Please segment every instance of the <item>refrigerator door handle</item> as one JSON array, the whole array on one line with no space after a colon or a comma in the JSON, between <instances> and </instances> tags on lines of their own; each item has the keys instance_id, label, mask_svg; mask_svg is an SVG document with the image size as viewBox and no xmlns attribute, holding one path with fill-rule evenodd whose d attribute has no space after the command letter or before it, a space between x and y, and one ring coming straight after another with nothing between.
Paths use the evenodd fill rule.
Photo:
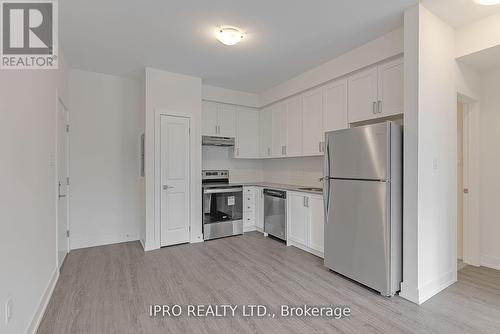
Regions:
<instances>
[{"instance_id":1,"label":"refrigerator door handle","mask_svg":"<svg viewBox=\"0 0 500 334\"><path fill-rule=\"evenodd\" d=\"M330 159L329 142L330 141L326 140L326 144L324 169L324 173L323 182L327 183L323 185L323 190L324 209L325 219L325 224L328 224L329 209L330 195Z\"/></svg>"}]
</instances>

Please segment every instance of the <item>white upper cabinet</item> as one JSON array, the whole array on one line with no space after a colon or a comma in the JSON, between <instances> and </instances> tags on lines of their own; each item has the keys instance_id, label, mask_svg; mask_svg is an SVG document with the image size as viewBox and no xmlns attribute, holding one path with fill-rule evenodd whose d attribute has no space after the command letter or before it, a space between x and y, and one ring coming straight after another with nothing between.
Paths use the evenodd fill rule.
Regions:
<instances>
[{"instance_id":1,"label":"white upper cabinet","mask_svg":"<svg viewBox=\"0 0 500 334\"><path fill-rule=\"evenodd\" d=\"M287 122L286 126L287 130L287 140L286 147L285 151L287 156L302 156L302 101L300 97L294 97L286 101L287 117Z\"/></svg>"},{"instance_id":2,"label":"white upper cabinet","mask_svg":"<svg viewBox=\"0 0 500 334\"><path fill-rule=\"evenodd\" d=\"M282 157L286 156L287 134L287 111L285 103L280 103L273 106L272 109L272 136L271 157Z\"/></svg>"},{"instance_id":3,"label":"white upper cabinet","mask_svg":"<svg viewBox=\"0 0 500 334\"><path fill-rule=\"evenodd\" d=\"M202 101L202 135L209 136L216 136L218 131L218 120L219 104L214 102L208 101Z\"/></svg>"},{"instance_id":4,"label":"white upper cabinet","mask_svg":"<svg viewBox=\"0 0 500 334\"><path fill-rule=\"evenodd\" d=\"M403 90L404 86L404 72L403 59L399 57L398 59L384 63L378 66L378 111L380 116L387 116L401 114L404 112L404 106L403 102L404 92Z\"/></svg>"},{"instance_id":5,"label":"white upper cabinet","mask_svg":"<svg viewBox=\"0 0 500 334\"><path fill-rule=\"evenodd\" d=\"M302 149L303 155L321 155L323 150L324 133L323 126L323 104L322 89L320 88L303 94L302 126Z\"/></svg>"},{"instance_id":6,"label":"white upper cabinet","mask_svg":"<svg viewBox=\"0 0 500 334\"><path fill-rule=\"evenodd\" d=\"M350 123L360 121L371 119L379 117L377 113L377 87L378 83L377 76L377 68L376 66L357 73L348 78L348 120Z\"/></svg>"},{"instance_id":7,"label":"white upper cabinet","mask_svg":"<svg viewBox=\"0 0 500 334\"><path fill-rule=\"evenodd\" d=\"M259 129L260 135L260 140L259 144L260 148L260 157L267 158L271 157L272 135L272 109L268 107L260 111Z\"/></svg>"},{"instance_id":8,"label":"white upper cabinet","mask_svg":"<svg viewBox=\"0 0 500 334\"><path fill-rule=\"evenodd\" d=\"M235 137L236 115L236 106L207 101L202 101L202 135L210 136L229 137Z\"/></svg>"},{"instance_id":9,"label":"white upper cabinet","mask_svg":"<svg viewBox=\"0 0 500 334\"><path fill-rule=\"evenodd\" d=\"M347 116L348 110L347 101L348 97L347 88L348 84L346 79L341 79L326 85L323 89L323 106L324 128L325 132L348 128L348 123Z\"/></svg>"},{"instance_id":10,"label":"white upper cabinet","mask_svg":"<svg viewBox=\"0 0 500 334\"><path fill-rule=\"evenodd\" d=\"M403 65L403 58L399 58L369 68L353 75L348 78L348 121L349 123L362 121L399 114L403 114L404 110L403 103L404 70Z\"/></svg>"},{"instance_id":11,"label":"white upper cabinet","mask_svg":"<svg viewBox=\"0 0 500 334\"><path fill-rule=\"evenodd\" d=\"M218 135L224 137L235 137L236 111L236 106L232 105L222 104L219 113L219 131Z\"/></svg>"},{"instance_id":12,"label":"white upper cabinet","mask_svg":"<svg viewBox=\"0 0 500 334\"><path fill-rule=\"evenodd\" d=\"M259 112L255 109L244 107L237 107L236 114L236 136L234 154L236 158L257 158L260 156L259 151Z\"/></svg>"}]
</instances>

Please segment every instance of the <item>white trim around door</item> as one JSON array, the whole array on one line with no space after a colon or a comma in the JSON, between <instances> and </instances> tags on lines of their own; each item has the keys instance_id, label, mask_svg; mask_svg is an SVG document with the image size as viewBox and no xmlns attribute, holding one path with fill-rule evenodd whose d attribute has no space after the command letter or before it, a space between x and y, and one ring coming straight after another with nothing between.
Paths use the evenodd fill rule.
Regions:
<instances>
[{"instance_id":1,"label":"white trim around door","mask_svg":"<svg viewBox=\"0 0 500 334\"><path fill-rule=\"evenodd\" d=\"M155 248L190 242L190 234L192 218L191 211L191 116L163 111L156 113L155 118L155 231Z\"/></svg>"}]
</instances>

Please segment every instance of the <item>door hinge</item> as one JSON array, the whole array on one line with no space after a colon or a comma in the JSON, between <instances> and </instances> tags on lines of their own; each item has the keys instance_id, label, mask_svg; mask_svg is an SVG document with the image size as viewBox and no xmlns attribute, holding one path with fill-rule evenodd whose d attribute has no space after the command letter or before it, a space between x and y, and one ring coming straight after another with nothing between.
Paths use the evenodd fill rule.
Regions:
<instances>
[{"instance_id":1,"label":"door hinge","mask_svg":"<svg viewBox=\"0 0 500 334\"><path fill-rule=\"evenodd\" d=\"M70 232L68 229L66 232L66 237L69 238L70 236Z\"/></svg>"},{"instance_id":2,"label":"door hinge","mask_svg":"<svg viewBox=\"0 0 500 334\"><path fill-rule=\"evenodd\" d=\"M68 177L66 177L66 184L69 185L70 185L70 178Z\"/></svg>"},{"instance_id":3,"label":"door hinge","mask_svg":"<svg viewBox=\"0 0 500 334\"><path fill-rule=\"evenodd\" d=\"M69 132L69 124L67 124L66 127L66 132Z\"/></svg>"}]
</instances>

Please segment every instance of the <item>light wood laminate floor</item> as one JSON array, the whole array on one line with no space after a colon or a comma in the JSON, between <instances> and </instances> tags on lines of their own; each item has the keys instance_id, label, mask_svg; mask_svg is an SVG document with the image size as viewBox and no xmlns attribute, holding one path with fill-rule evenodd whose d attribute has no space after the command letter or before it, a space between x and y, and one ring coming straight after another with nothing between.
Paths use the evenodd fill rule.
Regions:
<instances>
[{"instance_id":1,"label":"light wood laminate floor","mask_svg":"<svg viewBox=\"0 0 500 334\"><path fill-rule=\"evenodd\" d=\"M175 246L145 253L138 242L126 243L72 251L67 258L60 277L37 333L63 334L75 333L283 333L500 333L500 271L468 266L460 271L458 282L420 306L411 303L399 297L385 298L326 269L321 259L298 249L264 237L260 233L252 232L244 235L196 244ZM242 317L210 318L149 318L149 304L263 304L279 315L279 305L345 305L351 308L352 316L340 320L321 318Z\"/></svg>"}]
</instances>

